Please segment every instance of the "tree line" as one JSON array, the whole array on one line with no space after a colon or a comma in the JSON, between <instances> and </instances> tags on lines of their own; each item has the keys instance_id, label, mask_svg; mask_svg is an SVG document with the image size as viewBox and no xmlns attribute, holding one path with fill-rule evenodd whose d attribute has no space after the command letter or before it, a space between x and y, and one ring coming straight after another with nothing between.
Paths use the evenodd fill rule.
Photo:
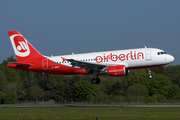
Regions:
<instances>
[{"instance_id":1,"label":"tree line","mask_svg":"<svg viewBox=\"0 0 180 120\"><path fill-rule=\"evenodd\" d=\"M118 77L111 77L104 75L100 75L101 83L97 85L91 84L90 80L92 79L92 75L54 75L31 72L13 69L7 67L8 62L12 62L17 61L12 56L4 60L0 65L0 104L14 104L18 102L18 100L37 99L45 99L49 100L52 99L62 101L82 101L105 102L154 102L152 103L161 102L180 102L180 65L173 65L151 68L152 74L154 78L150 79L146 69L131 70L130 74L128 76Z\"/></svg>"}]
</instances>

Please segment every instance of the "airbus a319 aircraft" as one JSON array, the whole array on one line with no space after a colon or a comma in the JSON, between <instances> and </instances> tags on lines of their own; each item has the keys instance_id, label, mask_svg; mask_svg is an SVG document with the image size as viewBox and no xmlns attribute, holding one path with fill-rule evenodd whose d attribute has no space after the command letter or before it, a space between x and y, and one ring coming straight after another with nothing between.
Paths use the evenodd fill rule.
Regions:
<instances>
[{"instance_id":1,"label":"airbus a319 aircraft","mask_svg":"<svg viewBox=\"0 0 180 120\"><path fill-rule=\"evenodd\" d=\"M149 73L149 77L152 78L151 72L150 69L152 67L160 66L168 64L174 61L174 57L172 55L166 54L166 52L160 49L152 48L146 48L148 47L135 49L120 50L112 51L96 52L90 53L76 54L72 53L72 55L68 55L54 56L49 57L41 54L17 31L8 31L8 32L17 60L16 62L8 63L8 67L27 71L40 72L38 73L51 74L67 75L80 74L93 74L93 78L91 81L92 84L96 84L100 83L99 74L106 74L110 76L114 76L116 77L128 75L129 71L129 70L133 69L148 68Z\"/></svg>"}]
</instances>

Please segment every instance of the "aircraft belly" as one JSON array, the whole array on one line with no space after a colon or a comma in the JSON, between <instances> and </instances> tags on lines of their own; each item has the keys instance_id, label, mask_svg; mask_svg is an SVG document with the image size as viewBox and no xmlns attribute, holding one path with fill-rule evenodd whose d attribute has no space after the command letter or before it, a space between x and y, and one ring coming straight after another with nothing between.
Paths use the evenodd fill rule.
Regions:
<instances>
[{"instance_id":1,"label":"aircraft belly","mask_svg":"<svg viewBox=\"0 0 180 120\"><path fill-rule=\"evenodd\" d=\"M129 61L128 63L129 67L136 67L140 66L140 63L137 61Z\"/></svg>"}]
</instances>

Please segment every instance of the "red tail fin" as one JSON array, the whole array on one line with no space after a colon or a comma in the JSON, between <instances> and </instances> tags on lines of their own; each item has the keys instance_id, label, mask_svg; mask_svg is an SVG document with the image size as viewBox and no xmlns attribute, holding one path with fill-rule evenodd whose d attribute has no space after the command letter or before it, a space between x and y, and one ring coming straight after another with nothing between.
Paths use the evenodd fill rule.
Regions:
<instances>
[{"instance_id":1,"label":"red tail fin","mask_svg":"<svg viewBox=\"0 0 180 120\"><path fill-rule=\"evenodd\" d=\"M17 31L8 31L8 32L10 39L11 42L16 56L18 61L23 61L27 59L33 59L41 57L43 57L28 41Z\"/></svg>"}]
</instances>

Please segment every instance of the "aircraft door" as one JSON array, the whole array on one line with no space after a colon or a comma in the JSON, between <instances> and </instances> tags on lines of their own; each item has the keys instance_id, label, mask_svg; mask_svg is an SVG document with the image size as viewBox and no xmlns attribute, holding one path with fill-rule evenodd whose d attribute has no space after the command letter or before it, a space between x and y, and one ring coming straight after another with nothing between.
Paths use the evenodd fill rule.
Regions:
<instances>
[{"instance_id":1,"label":"aircraft door","mask_svg":"<svg viewBox=\"0 0 180 120\"><path fill-rule=\"evenodd\" d=\"M152 59L151 56L151 51L149 50L144 51L146 52L146 60L151 60Z\"/></svg>"},{"instance_id":2,"label":"aircraft door","mask_svg":"<svg viewBox=\"0 0 180 120\"><path fill-rule=\"evenodd\" d=\"M42 66L44 70L48 69L48 59L43 59L42 62Z\"/></svg>"}]
</instances>

